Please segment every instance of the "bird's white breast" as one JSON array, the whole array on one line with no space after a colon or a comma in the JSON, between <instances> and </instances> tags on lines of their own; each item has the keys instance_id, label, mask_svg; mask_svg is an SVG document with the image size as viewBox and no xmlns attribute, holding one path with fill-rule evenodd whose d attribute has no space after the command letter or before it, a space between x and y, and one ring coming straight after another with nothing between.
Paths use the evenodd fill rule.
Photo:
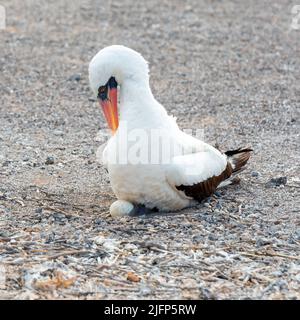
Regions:
<instances>
[{"instance_id":1,"label":"bird's white breast","mask_svg":"<svg viewBox=\"0 0 300 320\"><path fill-rule=\"evenodd\" d=\"M116 163L116 153L120 156L120 146L117 133L109 142L105 150L104 150L107 161L110 180L112 188L118 199L128 201L135 204L144 204L146 207L151 208L157 207L161 210L178 210L191 205L191 200L173 186L169 184L166 174L170 165L171 164L158 164L144 163L132 164L130 159L127 158L127 163L124 164ZM130 143L126 142L126 151L130 150Z\"/></svg>"},{"instance_id":2,"label":"bird's white breast","mask_svg":"<svg viewBox=\"0 0 300 320\"><path fill-rule=\"evenodd\" d=\"M171 187L166 179L165 173L163 169L160 165L109 165L108 168L112 187L118 199L125 200L135 204L144 204L146 207L151 208L157 207L161 210L178 210L190 205L190 199L181 194L177 189Z\"/></svg>"}]
</instances>

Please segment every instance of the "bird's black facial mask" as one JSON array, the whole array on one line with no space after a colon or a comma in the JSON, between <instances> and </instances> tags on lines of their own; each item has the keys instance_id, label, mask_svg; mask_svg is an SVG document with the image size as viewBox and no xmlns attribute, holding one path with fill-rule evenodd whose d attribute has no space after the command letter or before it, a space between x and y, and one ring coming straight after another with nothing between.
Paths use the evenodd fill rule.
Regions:
<instances>
[{"instance_id":1,"label":"bird's black facial mask","mask_svg":"<svg viewBox=\"0 0 300 320\"><path fill-rule=\"evenodd\" d=\"M103 101L108 99L108 91L110 91L114 89L117 89L118 84L117 83L114 77L111 77L108 82L107 82L105 86L100 86L98 90L98 99L103 100Z\"/></svg>"}]
</instances>

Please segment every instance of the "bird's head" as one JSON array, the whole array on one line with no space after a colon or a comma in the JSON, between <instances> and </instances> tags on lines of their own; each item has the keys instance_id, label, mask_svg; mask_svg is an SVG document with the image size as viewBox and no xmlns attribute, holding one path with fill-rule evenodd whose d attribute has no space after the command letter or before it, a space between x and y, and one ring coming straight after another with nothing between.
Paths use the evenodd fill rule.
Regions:
<instances>
[{"instance_id":1,"label":"bird's head","mask_svg":"<svg viewBox=\"0 0 300 320\"><path fill-rule=\"evenodd\" d=\"M122 86L125 82L132 81L138 83L149 82L148 65L144 58L137 52L129 48L118 45L112 45L101 50L94 56L89 65L89 77L90 85L102 108L109 126L114 133L118 127L118 86Z\"/></svg>"}]
</instances>

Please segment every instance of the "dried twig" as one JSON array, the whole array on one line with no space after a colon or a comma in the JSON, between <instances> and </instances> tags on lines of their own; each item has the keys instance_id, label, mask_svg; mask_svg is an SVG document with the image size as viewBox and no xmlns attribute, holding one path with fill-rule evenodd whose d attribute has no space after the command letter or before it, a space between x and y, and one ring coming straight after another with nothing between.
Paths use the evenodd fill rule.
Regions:
<instances>
[{"instance_id":1,"label":"dried twig","mask_svg":"<svg viewBox=\"0 0 300 320\"><path fill-rule=\"evenodd\" d=\"M69 250L71 251L67 251L59 252L59 253L47 256L45 257L48 259L55 259L62 256L72 255L76 255L90 253L90 251L86 250Z\"/></svg>"},{"instance_id":2,"label":"dried twig","mask_svg":"<svg viewBox=\"0 0 300 320\"><path fill-rule=\"evenodd\" d=\"M57 212L63 213L63 214L67 216L65 217L81 217L77 214L75 214L67 212L61 209L49 206L44 206L43 209L52 211Z\"/></svg>"},{"instance_id":3,"label":"dried twig","mask_svg":"<svg viewBox=\"0 0 300 320\"><path fill-rule=\"evenodd\" d=\"M300 256L294 256L286 255L278 253L267 252L263 253L255 252L256 253L250 252L238 252L241 254L246 256L257 257L267 257L265 256L277 257L289 259L296 260L300 260Z\"/></svg>"}]
</instances>

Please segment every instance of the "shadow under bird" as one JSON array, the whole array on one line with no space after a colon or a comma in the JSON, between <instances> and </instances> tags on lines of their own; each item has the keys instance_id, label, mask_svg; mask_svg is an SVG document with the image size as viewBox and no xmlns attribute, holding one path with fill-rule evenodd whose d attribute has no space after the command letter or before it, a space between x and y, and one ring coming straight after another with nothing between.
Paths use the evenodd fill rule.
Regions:
<instances>
[{"instance_id":1,"label":"shadow under bird","mask_svg":"<svg viewBox=\"0 0 300 320\"><path fill-rule=\"evenodd\" d=\"M166 212L176 211L193 206L215 192L217 188L223 187L233 182L235 175L243 169L250 156L251 149L247 148L228 151L224 153L210 145L180 130L174 117L169 115L163 106L154 98L149 83L149 71L147 61L137 52L124 46L114 45L100 50L91 61L89 67L89 75L90 85L100 104L108 124L113 133L103 151L102 161L108 170L111 186L118 200L110 205L110 212L112 216L134 215L139 210L146 212L153 210Z\"/></svg>"}]
</instances>

